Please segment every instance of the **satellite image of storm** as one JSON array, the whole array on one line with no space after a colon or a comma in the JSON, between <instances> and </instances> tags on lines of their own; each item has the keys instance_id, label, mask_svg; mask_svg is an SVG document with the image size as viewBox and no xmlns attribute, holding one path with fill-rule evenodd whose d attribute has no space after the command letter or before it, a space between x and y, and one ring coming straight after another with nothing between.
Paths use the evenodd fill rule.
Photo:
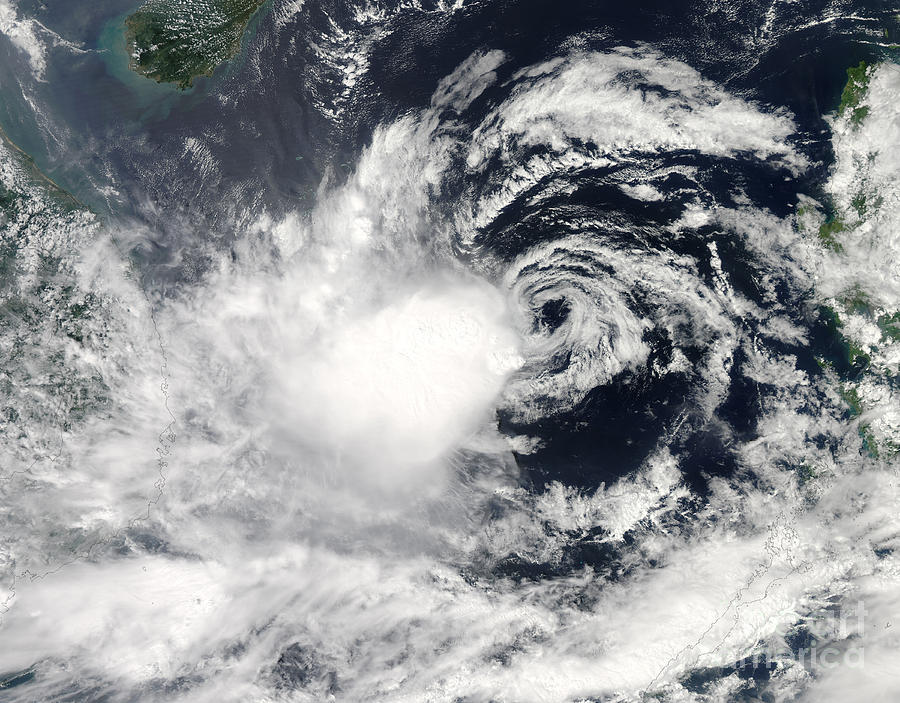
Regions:
<instances>
[{"instance_id":1,"label":"satellite image of storm","mask_svg":"<svg viewBox=\"0 0 900 703\"><path fill-rule=\"evenodd\" d=\"M0 703L900 703L900 0L0 0Z\"/></svg>"}]
</instances>

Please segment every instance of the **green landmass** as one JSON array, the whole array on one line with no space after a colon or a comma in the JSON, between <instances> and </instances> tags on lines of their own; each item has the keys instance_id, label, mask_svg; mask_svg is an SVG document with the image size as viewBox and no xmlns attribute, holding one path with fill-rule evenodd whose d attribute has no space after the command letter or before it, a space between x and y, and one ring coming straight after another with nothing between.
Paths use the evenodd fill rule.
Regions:
<instances>
[{"instance_id":1,"label":"green landmass","mask_svg":"<svg viewBox=\"0 0 900 703\"><path fill-rule=\"evenodd\" d=\"M30 156L14 144L0 128L0 159L5 164L0 174L0 331L10 343L0 349L0 440L41 454L49 451L34 428L40 428L49 416L62 432L83 421L90 414L104 409L108 402L108 388L96 370L81 363L72 352L71 343L100 354L106 345L102 303L96 294L79 286L72 254L92 239L97 227L94 215L39 170ZM0 682L0 688L13 686L15 676Z\"/></svg>"},{"instance_id":2,"label":"green landmass","mask_svg":"<svg viewBox=\"0 0 900 703\"><path fill-rule=\"evenodd\" d=\"M812 481L818 477L817 472L812 467L805 463L798 467L797 471L799 484L802 486Z\"/></svg>"},{"instance_id":3,"label":"green landmass","mask_svg":"<svg viewBox=\"0 0 900 703\"><path fill-rule=\"evenodd\" d=\"M824 246L838 253L843 252L843 247L836 237L837 234L846 230L846 225L839 216L827 221L820 226L818 233L819 238Z\"/></svg>"},{"instance_id":4,"label":"green landmass","mask_svg":"<svg viewBox=\"0 0 900 703\"><path fill-rule=\"evenodd\" d=\"M880 456L879 445L874 433L868 424L864 424L859 427L859 433L863 440L863 444L868 453L877 460Z\"/></svg>"},{"instance_id":5,"label":"green landmass","mask_svg":"<svg viewBox=\"0 0 900 703\"><path fill-rule=\"evenodd\" d=\"M4 145L11 150L17 158L19 163L25 170L30 178L40 183L48 194L54 201L67 207L86 208L83 204L41 171L30 156L8 137L5 131L0 126L0 145ZM28 199L27 195L9 189L0 181L0 212L6 211L10 208L14 208L20 198Z\"/></svg>"},{"instance_id":6,"label":"green landmass","mask_svg":"<svg viewBox=\"0 0 900 703\"><path fill-rule=\"evenodd\" d=\"M852 313L864 315L871 317L873 313L874 306L868 294L857 284L847 290L839 296L838 300L844 308Z\"/></svg>"},{"instance_id":7,"label":"green landmass","mask_svg":"<svg viewBox=\"0 0 900 703\"><path fill-rule=\"evenodd\" d=\"M882 333L882 341L887 342L890 340L896 342L900 342L900 311L889 314L886 313L879 316L876 321Z\"/></svg>"},{"instance_id":8,"label":"green landmass","mask_svg":"<svg viewBox=\"0 0 900 703\"><path fill-rule=\"evenodd\" d=\"M841 386L840 393L842 398L849 408L852 416L854 417L859 416L862 412L862 405L856 388L852 387L846 388L848 387Z\"/></svg>"},{"instance_id":9,"label":"green landmass","mask_svg":"<svg viewBox=\"0 0 900 703\"><path fill-rule=\"evenodd\" d=\"M869 107L859 105L869 85L868 64L863 60L857 66L848 68L847 73L848 79L843 90L838 110L838 114L843 115L850 111L850 120L853 125L859 125L869 112Z\"/></svg>"},{"instance_id":10,"label":"green landmass","mask_svg":"<svg viewBox=\"0 0 900 703\"><path fill-rule=\"evenodd\" d=\"M829 356L816 359L823 371L837 375L839 392L850 418L855 418L865 452L875 459L886 459L900 454L900 445L890 429L883 431L877 420L873 423L863 420L866 411L881 407L882 400L868 401L861 393L862 381L894 384L896 379L882 352L883 348L900 342L900 311L883 308L877 299L857 284L847 288L835 297L834 307L824 306L820 309L821 319L839 343ZM865 168L871 168L878 154L870 151L867 164L858 163L857 184L849 203L832 203L825 221L819 224L816 234L823 246L837 253L843 252L844 246L840 240L878 213L885 199L870 183ZM864 61L847 69L847 81L842 93L838 113L846 121L841 129L855 131L869 115L869 107L864 104L873 70ZM863 344L858 335L845 325L841 315L861 316L876 324L880 332L880 342ZM804 204L797 211L798 228L802 232L815 218L807 217L814 209ZM800 485L808 479L805 470L800 468Z\"/></svg>"},{"instance_id":11,"label":"green landmass","mask_svg":"<svg viewBox=\"0 0 900 703\"><path fill-rule=\"evenodd\" d=\"M183 90L191 86L195 78L212 74L216 67L232 58L238 53L245 30L252 17L267 0L147 0L140 8L126 19L126 39L133 70L158 82L174 83Z\"/></svg>"}]
</instances>

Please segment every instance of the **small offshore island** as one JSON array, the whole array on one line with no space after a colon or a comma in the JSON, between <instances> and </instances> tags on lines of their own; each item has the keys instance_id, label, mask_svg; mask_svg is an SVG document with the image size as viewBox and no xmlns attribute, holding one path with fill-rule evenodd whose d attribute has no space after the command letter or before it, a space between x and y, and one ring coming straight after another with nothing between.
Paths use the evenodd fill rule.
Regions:
<instances>
[{"instance_id":1,"label":"small offshore island","mask_svg":"<svg viewBox=\"0 0 900 703\"><path fill-rule=\"evenodd\" d=\"M189 88L197 76L210 76L218 65L233 58L239 52L244 32L254 14L266 0L148 0L125 20L126 38L132 70L161 83L175 83L182 90Z\"/></svg>"}]
</instances>

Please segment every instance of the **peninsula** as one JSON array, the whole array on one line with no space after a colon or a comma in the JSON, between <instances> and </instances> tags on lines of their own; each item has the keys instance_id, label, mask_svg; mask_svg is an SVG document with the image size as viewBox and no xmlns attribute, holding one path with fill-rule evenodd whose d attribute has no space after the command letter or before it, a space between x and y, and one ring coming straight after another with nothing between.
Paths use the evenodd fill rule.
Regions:
<instances>
[{"instance_id":1,"label":"peninsula","mask_svg":"<svg viewBox=\"0 0 900 703\"><path fill-rule=\"evenodd\" d=\"M210 76L218 65L233 58L240 49L242 37L251 19L266 0L147 0L125 20L126 39L132 70L162 83L174 83L182 90L189 88L197 76Z\"/></svg>"}]
</instances>

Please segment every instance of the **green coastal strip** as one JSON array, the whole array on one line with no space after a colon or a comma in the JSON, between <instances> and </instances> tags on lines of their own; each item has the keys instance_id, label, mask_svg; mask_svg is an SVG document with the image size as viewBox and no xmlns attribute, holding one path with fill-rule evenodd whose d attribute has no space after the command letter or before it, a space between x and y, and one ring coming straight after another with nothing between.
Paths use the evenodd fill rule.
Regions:
<instances>
[{"instance_id":1,"label":"green coastal strip","mask_svg":"<svg viewBox=\"0 0 900 703\"><path fill-rule=\"evenodd\" d=\"M266 0L148 0L126 20L126 39L133 71L162 83L174 83L182 90L189 88L197 77L211 75L217 66L231 59L239 52L243 35L251 19Z\"/></svg>"},{"instance_id":2,"label":"green coastal strip","mask_svg":"<svg viewBox=\"0 0 900 703\"><path fill-rule=\"evenodd\" d=\"M69 207L87 209L85 205L42 172L34 162L31 156L10 139L4 130L0 126L0 145L4 145L9 148L13 155L18 157L21 165L30 175L36 181L40 183L45 187L47 194L57 201ZM4 185L0 182L0 209L11 203L11 191L7 190Z\"/></svg>"},{"instance_id":3,"label":"green coastal strip","mask_svg":"<svg viewBox=\"0 0 900 703\"><path fill-rule=\"evenodd\" d=\"M865 61L861 61L858 66L847 68L847 81L843 90L838 112L841 116L849 111L851 124L858 126L865 118L869 111L868 107L859 105L868 88L870 74L868 65Z\"/></svg>"}]
</instances>

